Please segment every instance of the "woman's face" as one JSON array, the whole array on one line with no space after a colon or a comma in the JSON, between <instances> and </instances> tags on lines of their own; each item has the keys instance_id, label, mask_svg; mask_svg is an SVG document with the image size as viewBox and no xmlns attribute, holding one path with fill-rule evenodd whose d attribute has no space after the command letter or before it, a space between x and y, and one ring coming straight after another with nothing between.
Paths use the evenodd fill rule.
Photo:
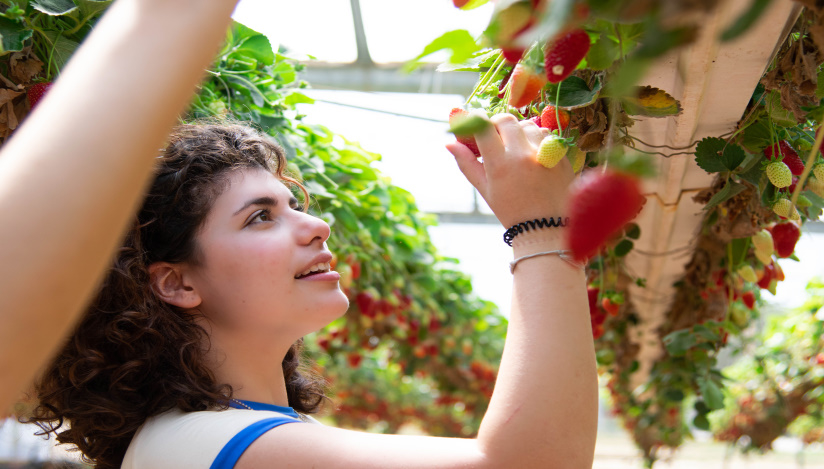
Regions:
<instances>
[{"instance_id":1,"label":"woman's face","mask_svg":"<svg viewBox=\"0 0 824 469\"><path fill-rule=\"evenodd\" d=\"M229 173L227 187L216 200L196 240L200 253L198 265L190 267L190 275L202 301L198 309L209 320L212 328L219 328L228 333L242 332L247 334L282 335L288 343L321 328L344 313L348 306L348 299L339 287L339 275L335 271L298 278L303 272L319 262L326 265L332 258L324 243L330 235L330 228L326 222L296 209L297 202L288 188L272 174L262 169L244 169Z\"/></svg>"}]
</instances>

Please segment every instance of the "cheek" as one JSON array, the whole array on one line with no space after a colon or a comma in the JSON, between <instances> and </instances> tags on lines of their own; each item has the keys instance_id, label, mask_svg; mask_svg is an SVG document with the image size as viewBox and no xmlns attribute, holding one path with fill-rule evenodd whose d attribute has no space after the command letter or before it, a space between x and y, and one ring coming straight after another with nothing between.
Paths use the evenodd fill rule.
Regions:
<instances>
[{"instance_id":1,"label":"cheek","mask_svg":"<svg viewBox=\"0 0 824 469\"><path fill-rule=\"evenodd\" d=\"M279 243L269 240L244 240L243 242L225 243L215 243L210 252L208 266L211 288L222 297L224 305L228 306L225 302L233 303L239 301L247 306L263 301L269 302L274 294L280 296L286 293L285 289L290 289L294 274L289 252L284 243Z\"/></svg>"}]
</instances>

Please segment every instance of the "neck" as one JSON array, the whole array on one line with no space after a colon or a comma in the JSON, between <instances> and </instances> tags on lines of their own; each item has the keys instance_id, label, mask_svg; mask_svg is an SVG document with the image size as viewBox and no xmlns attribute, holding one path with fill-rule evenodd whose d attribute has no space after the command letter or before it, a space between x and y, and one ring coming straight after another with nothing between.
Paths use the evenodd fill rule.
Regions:
<instances>
[{"instance_id":1,"label":"neck","mask_svg":"<svg viewBox=\"0 0 824 469\"><path fill-rule=\"evenodd\" d=\"M234 399L253 401L289 407L286 388L281 362L292 344L267 338L267 340L255 340L245 336L230 337L211 335L212 346L208 352L210 364L218 383L226 383L232 386Z\"/></svg>"}]
</instances>

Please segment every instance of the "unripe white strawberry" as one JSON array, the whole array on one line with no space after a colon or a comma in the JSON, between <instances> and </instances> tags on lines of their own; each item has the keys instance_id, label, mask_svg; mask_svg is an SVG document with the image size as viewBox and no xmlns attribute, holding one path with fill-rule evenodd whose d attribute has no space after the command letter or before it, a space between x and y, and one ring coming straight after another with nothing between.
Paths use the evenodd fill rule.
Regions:
<instances>
[{"instance_id":1,"label":"unripe white strawberry","mask_svg":"<svg viewBox=\"0 0 824 469\"><path fill-rule=\"evenodd\" d=\"M771 234L767 229L763 229L751 237L755 252L755 254L759 261L766 265L771 263L771 259L774 249L774 242Z\"/></svg>"},{"instance_id":2,"label":"unripe white strawberry","mask_svg":"<svg viewBox=\"0 0 824 469\"><path fill-rule=\"evenodd\" d=\"M820 179L816 178L812 178L808 179L807 184L807 188L819 197L824 198L824 179Z\"/></svg>"},{"instance_id":3,"label":"unripe white strawberry","mask_svg":"<svg viewBox=\"0 0 824 469\"><path fill-rule=\"evenodd\" d=\"M787 165L780 161L775 161L768 164L766 168L766 173L771 183L778 188L782 188L790 186L792 182L792 175L791 171Z\"/></svg>"},{"instance_id":4,"label":"unripe white strawberry","mask_svg":"<svg viewBox=\"0 0 824 469\"><path fill-rule=\"evenodd\" d=\"M550 134L542 140L538 152L538 162L547 168L554 168L566 155L568 149L564 140L560 137L554 134Z\"/></svg>"},{"instance_id":5,"label":"unripe white strawberry","mask_svg":"<svg viewBox=\"0 0 824 469\"><path fill-rule=\"evenodd\" d=\"M795 207L789 199L782 198L775 203L772 208L774 212L780 216L794 221L800 219L800 216Z\"/></svg>"},{"instance_id":6,"label":"unripe white strawberry","mask_svg":"<svg viewBox=\"0 0 824 469\"><path fill-rule=\"evenodd\" d=\"M758 280L754 270L753 270L752 266L748 265L744 265L739 268L737 272L742 279L749 282L757 282Z\"/></svg>"},{"instance_id":7,"label":"unripe white strawberry","mask_svg":"<svg viewBox=\"0 0 824 469\"><path fill-rule=\"evenodd\" d=\"M818 181L824 182L824 163L820 163L815 165L813 169L813 173Z\"/></svg>"}]
</instances>

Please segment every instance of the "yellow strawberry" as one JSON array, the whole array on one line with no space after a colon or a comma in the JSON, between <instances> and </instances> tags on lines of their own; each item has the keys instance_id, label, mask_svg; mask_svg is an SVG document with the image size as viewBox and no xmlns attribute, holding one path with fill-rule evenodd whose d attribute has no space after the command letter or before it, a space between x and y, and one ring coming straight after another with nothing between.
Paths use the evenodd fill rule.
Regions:
<instances>
[{"instance_id":1,"label":"yellow strawberry","mask_svg":"<svg viewBox=\"0 0 824 469\"><path fill-rule=\"evenodd\" d=\"M542 140L538 152L538 162L547 168L553 168L566 156L568 148L564 139L554 134L550 134Z\"/></svg>"}]
</instances>

